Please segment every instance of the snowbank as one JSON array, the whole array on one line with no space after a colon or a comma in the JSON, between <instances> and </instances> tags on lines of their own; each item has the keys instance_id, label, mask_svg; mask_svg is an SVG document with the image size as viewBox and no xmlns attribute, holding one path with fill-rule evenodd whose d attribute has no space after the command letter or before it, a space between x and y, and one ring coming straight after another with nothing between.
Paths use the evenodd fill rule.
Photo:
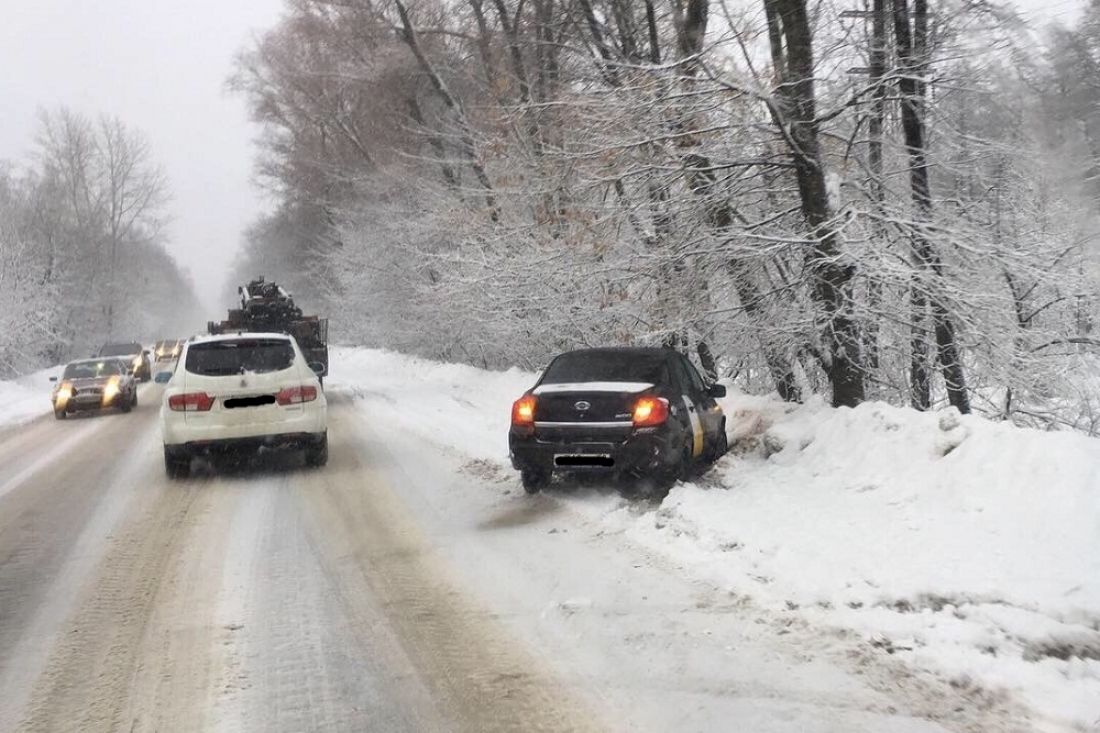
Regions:
<instances>
[{"instance_id":1,"label":"snowbank","mask_svg":"<svg viewBox=\"0 0 1100 733\"><path fill-rule=\"evenodd\" d=\"M858 630L870 644L949 677L955 685L1012 691L1047 719L1090 726L1100 720L1100 441L1073 434L1026 430L950 412L927 414L871 402L852 409L832 409L817 403L799 407L734 394L726 402L735 449L705 481L675 488L656 513L641 516L621 508L608 518L631 537L689 564L694 572L760 604L823 624Z\"/></svg>"},{"instance_id":2,"label":"snowbank","mask_svg":"<svg viewBox=\"0 0 1100 733\"><path fill-rule=\"evenodd\" d=\"M51 411L50 392L53 386L48 377L58 375L60 367L52 367L12 380L4 381L0 379L0 404L4 405L0 413L0 429L18 426Z\"/></svg>"},{"instance_id":3,"label":"snowbank","mask_svg":"<svg viewBox=\"0 0 1100 733\"><path fill-rule=\"evenodd\" d=\"M732 393L724 402L732 451L717 467L694 483L677 485L658 510L648 511L611 497L582 494L569 500L576 511L675 561L688 574L727 589L741 600L818 627L854 630L865 645L973 692L973 699L1009 693L1035 710L1037 720L1088 726L1100 723L1100 442L1078 435L1027 430L949 412L927 414L871 402L854 409L832 409L819 402L797 407L766 398ZM331 389L364 399L363 408L389 424L471 458L506 465L510 402L533 383L535 375L517 370L493 372L362 349L334 349Z\"/></svg>"},{"instance_id":4,"label":"snowbank","mask_svg":"<svg viewBox=\"0 0 1100 733\"><path fill-rule=\"evenodd\" d=\"M500 372L487 371L464 365L440 363L378 350L337 347L330 350L330 374L325 386L334 392L348 391L357 398L368 399L373 411L384 409L386 422L473 458L506 462L508 455L507 437L512 402L535 383L536 375L516 369Z\"/></svg>"}]
</instances>

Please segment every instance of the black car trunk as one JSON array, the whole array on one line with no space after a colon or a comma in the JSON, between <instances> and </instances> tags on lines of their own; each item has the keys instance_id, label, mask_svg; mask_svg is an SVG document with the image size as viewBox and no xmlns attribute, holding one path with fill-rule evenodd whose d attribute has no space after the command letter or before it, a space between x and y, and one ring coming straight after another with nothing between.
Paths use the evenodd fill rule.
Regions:
<instances>
[{"instance_id":1,"label":"black car trunk","mask_svg":"<svg viewBox=\"0 0 1100 733\"><path fill-rule=\"evenodd\" d=\"M537 395L536 422L603 423L629 423L632 417L634 404L638 394L628 393L588 392L581 390L563 392L554 392Z\"/></svg>"}]
</instances>

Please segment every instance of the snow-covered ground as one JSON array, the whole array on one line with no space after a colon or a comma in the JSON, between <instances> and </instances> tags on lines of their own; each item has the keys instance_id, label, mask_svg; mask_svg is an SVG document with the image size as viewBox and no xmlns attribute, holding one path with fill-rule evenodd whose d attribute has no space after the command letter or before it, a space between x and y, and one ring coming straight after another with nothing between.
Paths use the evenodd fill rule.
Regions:
<instances>
[{"instance_id":1,"label":"snow-covered ground","mask_svg":"<svg viewBox=\"0 0 1100 733\"><path fill-rule=\"evenodd\" d=\"M796 407L769 399L731 393L724 403L733 451L712 471L692 483L677 486L659 508L635 505L606 492L561 493L572 509L677 564L685 574L707 582L789 624L846 632L847 643L902 661L918 673L947 680L973 701L1020 700L1034 710L1034 721L1093 729L1100 719L1100 442L1077 435L1026 430L948 412L925 414L872 402L855 409L832 409L818 402ZM487 490L500 491L499 476L508 476L506 440L510 403L534 382L534 375L517 370L490 372L365 349L333 349L331 385L361 397L364 410L386 427L441 443L488 476Z\"/></svg>"},{"instance_id":2,"label":"snow-covered ground","mask_svg":"<svg viewBox=\"0 0 1100 733\"><path fill-rule=\"evenodd\" d=\"M51 411L50 392L52 385L48 377L59 375L61 367L51 367L11 380L0 380L0 404L4 405L0 413L0 428L17 426Z\"/></svg>"},{"instance_id":3,"label":"snow-covered ground","mask_svg":"<svg viewBox=\"0 0 1100 733\"><path fill-rule=\"evenodd\" d=\"M713 470L692 482L678 485L659 507L623 501L609 490L557 490L554 497L582 520L668 561L681 572L779 624L829 634L831 644L847 645L949 683L972 701L1021 701L1035 711L1031 720L1095 731L1100 722L1100 442L1076 434L1039 432L946 412L924 414L873 402L854 409L832 409L817 401L800 407L732 392L725 402L732 452ZM511 402L533 383L535 375L522 371L490 372L463 365L442 364L375 350L333 348L331 390L355 395L364 418L386 429L443 447L470 476L484 476L484 490L525 501L507 461L507 433ZM52 368L0 385L0 427L16 425L48 413Z\"/></svg>"}]
</instances>

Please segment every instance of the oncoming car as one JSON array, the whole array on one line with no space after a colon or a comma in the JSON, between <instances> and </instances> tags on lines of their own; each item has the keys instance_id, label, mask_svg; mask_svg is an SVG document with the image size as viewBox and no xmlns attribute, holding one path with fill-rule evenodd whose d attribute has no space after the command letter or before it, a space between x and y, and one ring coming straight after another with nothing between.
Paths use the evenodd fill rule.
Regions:
<instances>
[{"instance_id":1,"label":"oncoming car","mask_svg":"<svg viewBox=\"0 0 1100 733\"><path fill-rule=\"evenodd\" d=\"M302 448L307 466L321 466L327 462L327 403L317 376L308 365L294 339L282 333L244 333L195 338L185 344L173 372L158 372L156 380L166 385L161 414L165 469L170 477L184 477L190 473L190 461L195 455L266 448Z\"/></svg>"},{"instance_id":2,"label":"oncoming car","mask_svg":"<svg viewBox=\"0 0 1100 733\"><path fill-rule=\"evenodd\" d=\"M141 381L148 381L152 376L152 365L148 354L140 343L111 343L103 346L100 350L98 356L103 357L116 357L128 363L134 376Z\"/></svg>"},{"instance_id":3,"label":"oncoming car","mask_svg":"<svg viewBox=\"0 0 1100 733\"><path fill-rule=\"evenodd\" d=\"M178 340L162 340L156 342L153 353L156 362L169 361L178 358L183 342Z\"/></svg>"},{"instance_id":4,"label":"oncoming car","mask_svg":"<svg viewBox=\"0 0 1100 733\"><path fill-rule=\"evenodd\" d=\"M726 452L725 418L715 399L726 394L722 385L706 386L692 364L679 352L662 348L605 348L573 351L556 356L535 385L514 403L509 438L511 459L528 493L535 493L548 484L554 473L599 472L626 479L644 479L655 493L665 492L696 463L715 460Z\"/></svg>"},{"instance_id":5,"label":"oncoming car","mask_svg":"<svg viewBox=\"0 0 1100 733\"><path fill-rule=\"evenodd\" d=\"M117 408L123 412L128 412L138 405L137 384L126 362L113 358L91 358L72 362L66 366L60 379L51 377L57 384L50 395L56 419L63 419L73 412Z\"/></svg>"}]
</instances>

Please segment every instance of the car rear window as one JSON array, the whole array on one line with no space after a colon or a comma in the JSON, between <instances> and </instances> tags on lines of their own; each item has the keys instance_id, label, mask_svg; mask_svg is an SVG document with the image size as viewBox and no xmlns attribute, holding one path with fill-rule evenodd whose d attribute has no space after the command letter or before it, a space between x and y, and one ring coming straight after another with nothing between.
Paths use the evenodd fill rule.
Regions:
<instances>
[{"instance_id":1,"label":"car rear window","mask_svg":"<svg viewBox=\"0 0 1100 733\"><path fill-rule=\"evenodd\" d=\"M552 360L539 384L594 382L642 382L656 384L664 384L667 380L666 358L660 354L640 354L636 352L586 352L582 351L563 354Z\"/></svg>"},{"instance_id":2,"label":"car rear window","mask_svg":"<svg viewBox=\"0 0 1100 733\"><path fill-rule=\"evenodd\" d=\"M100 356L123 356L137 354L143 352L143 347L139 344L109 344L104 346L100 351Z\"/></svg>"},{"instance_id":3,"label":"car rear window","mask_svg":"<svg viewBox=\"0 0 1100 733\"><path fill-rule=\"evenodd\" d=\"M86 362L74 363L67 365L64 371L63 378L70 379L78 379L95 378L122 374L122 368L120 363L115 360L106 360L97 362Z\"/></svg>"},{"instance_id":4,"label":"car rear window","mask_svg":"<svg viewBox=\"0 0 1100 733\"><path fill-rule=\"evenodd\" d=\"M248 372L257 373L280 371L290 367L294 360L294 351L288 339L235 339L193 344L187 350L185 369L190 373L207 376L239 374Z\"/></svg>"}]
</instances>

